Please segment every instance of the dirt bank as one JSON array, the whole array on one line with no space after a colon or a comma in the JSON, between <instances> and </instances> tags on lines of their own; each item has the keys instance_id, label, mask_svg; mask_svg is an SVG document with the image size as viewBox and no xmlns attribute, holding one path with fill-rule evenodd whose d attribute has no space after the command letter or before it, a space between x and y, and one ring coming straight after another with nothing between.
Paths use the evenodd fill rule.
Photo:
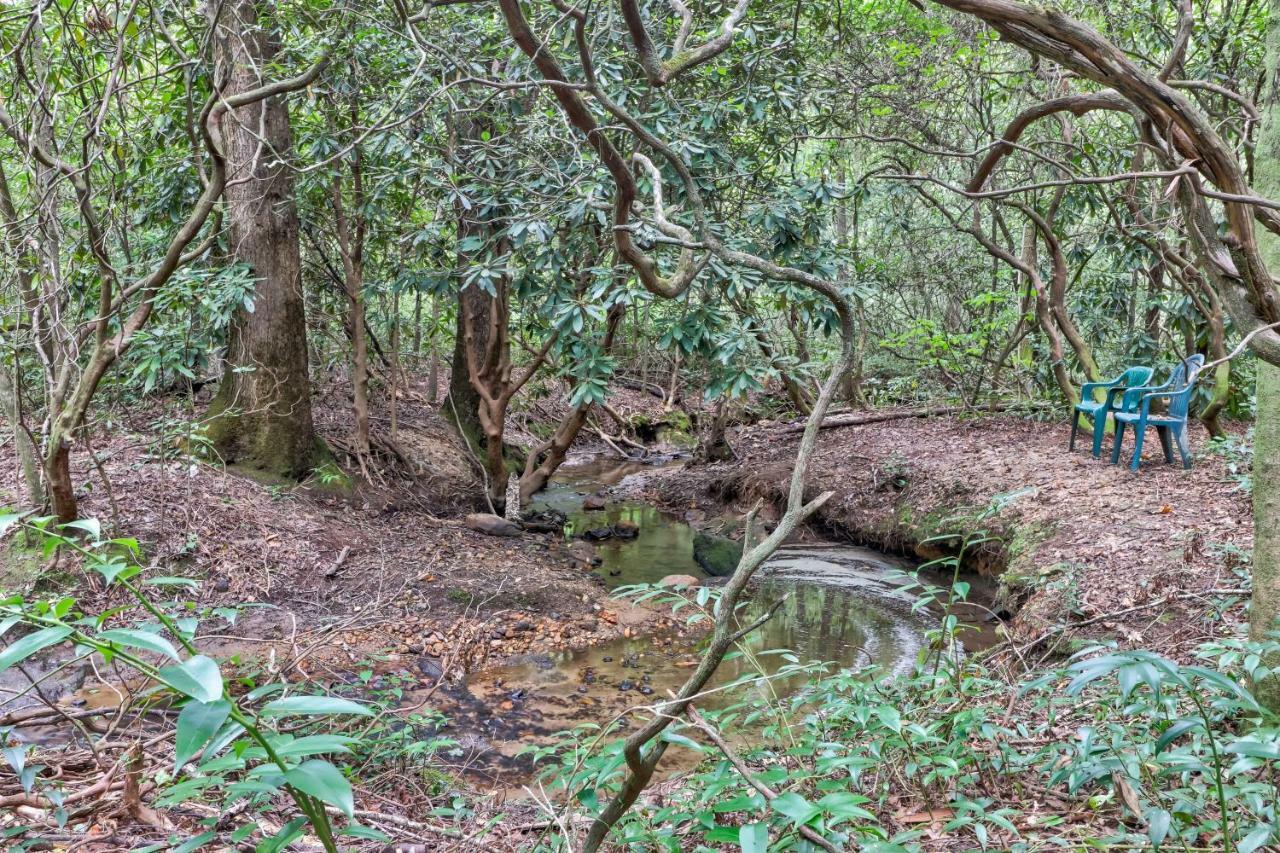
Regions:
<instances>
[{"instance_id":1,"label":"dirt bank","mask_svg":"<svg viewBox=\"0 0 1280 853\"><path fill-rule=\"evenodd\" d=\"M262 481L242 472L190 459L164 428L188 416L173 400L97 431L91 443L103 469L99 472L85 451L75 455L82 513L100 520L105 530L139 539L154 573L197 578L202 585L190 595L201 608L246 606L235 625L210 616L200 632L212 636L210 649L272 656L281 666L321 677L342 675L373 655L386 652L406 672L430 681L441 666L470 670L520 654L583 646L658 628L654 613L610 600L577 549L566 548L558 534L529 533L504 539L469 530L462 519L480 488L452 431L430 408L404 400L396 440L409 465L373 464L372 483L357 484L333 465L302 484ZM128 603L115 590L103 591L66 555L53 563L13 541L0 542L0 587L7 592L75 592L85 612L99 612ZM323 436L340 440L347 426L340 394L322 395L315 419ZM0 507L14 506L17 477L11 444L0 444Z\"/></svg>"},{"instance_id":2,"label":"dirt bank","mask_svg":"<svg viewBox=\"0 0 1280 853\"><path fill-rule=\"evenodd\" d=\"M1086 449L1067 454L1065 425L1007 417L963 418L894 421L823 431L808 490L835 492L814 521L830 536L930 558L956 548L962 535L988 531L998 539L976 550L968 568L1000 577L1002 607L1011 617L1005 631L1020 643L1042 641L1063 650L1072 638L1114 638L1126 645L1145 645L1176 655L1210 636L1201 615L1211 603L1224 601L1242 621L1241 598L1221 591L1241 589L1253 533L1248 496L1230 476L1222 457L1203 451L1208 436L1193 428L1196 467L1189 471L1163 463L1157 442L1138 473L1092 458ZM671 473L653 484L654 496L673 509L699 514L728 502L744 509L756 498L782 502L798 437L765 424L741 431L733 438L738 460Z\"/></svg>"}]
</instances>

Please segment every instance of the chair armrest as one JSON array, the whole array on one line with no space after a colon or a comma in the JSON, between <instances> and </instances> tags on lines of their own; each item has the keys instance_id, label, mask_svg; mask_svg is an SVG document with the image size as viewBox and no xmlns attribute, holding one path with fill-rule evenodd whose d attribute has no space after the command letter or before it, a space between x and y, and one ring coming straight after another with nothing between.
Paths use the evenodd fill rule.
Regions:
<instances>
[{"instance_id":1,"label":"chair armrest","mask_svg":"<svg viewBox=\"0 0 1280 853\"><path fill-rule=\"evenodd\" d=\"M1112 379L1099 382L1086 382L1081 387L1081 400L1088 399L1094 389L1111 388L1118 386L1123 378L1123 374Z\"/></svg>"},{"instance_id":2,"label":"chair armrest","mask_svg":"<svg viewBox=\"0 0 1280 853\"><path fill-rule=\"evenodd\" d=\"M1124 390L1124 398L1121 405L1125 408L1138 403L1141 398L1140 395L1155 392L1164 391L1172 386L1172 379L1171 379L1159 385L1141 386L1137 386L1130 388Z\"/></svg>"},{"instance_id":3,"label":"chair armrest","mask_svg":"<svg viewBox=\"0 0 1280 853\"><path fill-rule=\"evenodd\" d=\"M1168 399L1171 403L1174 398L1188 396L1194 389L1194 381L1193 381L1176 390L1170 391L1157 389L1145 394L1142 399L1142 410L1144 414L1148 412L1151 401L1158 399Z\"/></svg>"}]
</instances>

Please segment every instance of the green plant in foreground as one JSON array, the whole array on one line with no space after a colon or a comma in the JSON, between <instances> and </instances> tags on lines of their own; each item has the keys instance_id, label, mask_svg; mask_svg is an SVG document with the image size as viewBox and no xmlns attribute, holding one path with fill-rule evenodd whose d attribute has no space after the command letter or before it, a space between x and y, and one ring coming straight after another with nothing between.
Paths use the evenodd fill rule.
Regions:
<instances>
[{"instance_id":1,"label":"green plant in foreground","mask_svg":"<svg viewBox=\"0 0 1280 853\"><path fill-rule=\"evenodd\" d=\"M611 840L625 849L678 851L733 847L743 851L814 850L799 828L814 829L837 848L887 852L922 850L933 829L960 839L960 848L1023 851L1062 849L1218 850L1233 853L1273 849L1280 838L1280 721L1260 707L1245 685L1267 674L1261 662L1280 646L1230 638L1199 647L1199 664L1181 664L1152 653L1095 647L1061 666L1028 675L1021 683L1011 683L974 657L936 652L955 648L956 621L946 618L909 673L846 669L811 677L803 688L781 701L751 687L767 676L740 678L737 704L703 715L737 754L732 757L701 737L696 725L668 729L665 740L698 756L696 768L665 789L657 805L637 806L616 826ZM579 812L594 816L623 780L620 729L586 724L529 753L544 766L541 778ZM676 592L634 587L626 595L672 603ZM927 589L922 601L960 601L964 587L949 592ZM714 592L683 593L684 607L704 607ZM1070 805L1059 809L1027 791L1046 791ZM542 849L567 849L568 839L546 839Z\"/></svg>"},{"instance_id":2,"label":"green plant in foreground","mask_svg":"<svg viewBox=\"0 0 1280 853\"><path fill-rule=\"evenodd\" d=\"M52 519L0 513L0 535L17 526L40 538L47 555L57 548L73 549L108 585L123 588L152 619L122 627L106 627L122 613L119 609L96 615L79 612L72 597L29 601L17 595L0 601L0 637L21 625L31 630L0 651L0 672L40 652L69 642L74 648L74 662L96 654L105 663L123 664L152 684L142 695L149 701L179 708L175 733L175 757L170 783L155 803L170 806L220 790L228 803L247 797L257 804L268 804L281 791L291 798L301 814L255 848L262 853L279 851L302 835L308 825L325 850L337 853L336 835L382 838L381 834L352 822L336 834L325 806L331 806L351 820L355 811L353 789L343 772L329 760L317 756L350 754L360 738L328 733L296 735L273 728L282 719L373 716L375 710L367 704L325 695L290 695L263 701L285 690L286 684L270 683L251 690L242 697L232 697L218 664L194 645L198 621L185 606L170 610L153 602L143 588L188 588L197 584L188 578L150 577L134 582L141 574L138 542L128 538L102 539L99 524L85 519L55 529ZM37 769L27 766L23 750L5 749L5 756L29 794L41 783ZM212 828L182 843L180 850L192 851L214 840L217 834ZM257 821L248 821L230 836L239 843L258 831ZM41 792L60 808L57 792L46 787Z\"/></svg>"}]
</instances>

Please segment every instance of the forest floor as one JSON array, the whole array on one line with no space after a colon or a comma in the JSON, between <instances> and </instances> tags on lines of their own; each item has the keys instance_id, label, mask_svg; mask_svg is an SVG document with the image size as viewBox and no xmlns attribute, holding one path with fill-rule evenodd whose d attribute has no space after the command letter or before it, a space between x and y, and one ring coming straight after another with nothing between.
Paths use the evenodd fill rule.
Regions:
<instances>
[{"instance_id":1,"label":"forest floor","mask_svg":"<svg viewBox=\"0 0 1280 853\"><path fill-rule=\"evenodd\" d=\"M1100 459L1092 458L1084 440L1068 454L1066 425L1002 416L903 419L822 431L805 496L834 492L814 521L829 537L932 559L956 554L963 539L993 535L995 540L966 551L966 568L1001 579L1001 595L993 608L1005 619L1004 632L1014 645L1037 648L1043 656L1072 651L1078 639L1112 639L1127 647L1142 646L1178 658L1215 633L1233 633L1244 620L1241 595L1253 538L1250 503L1227 454L1207 450L1208 434L1193 426L1194 467L1189 470L1165 463L1155 440L1147 443L1140 471L1131 473L1126 464L1133 443L1126 443L1121 466L1109 465L1110 438ZM738 459L669 473L652 484L653 497L672 510L702 514L733 503L742 511L759 497L776 506L784 502L798 436L777 423L742 428L732 440ZM1224 618L1202 619L1222 606L1229 611Z\"/></svg>"},{"instance_id":2,"label":"forest floor","mask_svg":"<svg viewBox=\"0 0 1280 853\"><path fill-rule=\"evenodd\" d=\"M626 634L656 632L668 623L652 611L612 599L591 569L589 546L564 542L559 534L526 532L514 537L489 536L467 527L465 520L482 488L452 430L428 404L419 382L400 401L396 443L414 470L382 458L371 464L371 483L312 479L300 484L269 481L234 468L193 461L165 427L198 413L178 411L174 400L126 414L97 430L91 444L101 471L82 448L72 457L82 516L99 519L105 531L138 539L150 564L163 574L200 579L192 600L204 609L241 607L237 623L219 625L214 650L274 662L281 671L344 679L377 656L384 668L431 684L443 669L457 676L516 655L592 645ZM0 553L0 584L9 592L76 590L82 607L91 612L121 605L118 588L107 592L71 562L50 562L7 542ZM317 431L335 447L346 437L349 418L342 390L330 389L316 401ZM17 472L11 444L0 444L0 507L16 505ZM373 434L389 434L384 420Z\"/></svg>"},{"instance_id":3,"label":"forest floor","mask_svg":"<svg viewBox=\"0 0 1280 853\"><path fill-rule=\"evenodd\" d=\"M370 669L428 700L443 673L466 674L519 656L671 630L665 616L609 598L580 551L552 533L496 538L469 529L463 520L479 487L462 448L416 382L399 402L397 441L415 472L385 460L372 466L372 483L356 487L340 482L272 483L188 458L168 430L198 408L173 401L122 413L94 433L100 472L81 447L75 458L83 512L140 540L157 572L203 579L194 600L205 609L249 604L234 625L209 621L205 647L222 657L235 654L286 678L349 686ZM823 430L807 492L833 491L808 533L929 559L954 553L965 536L995 538L967 552L966 568L1000 578L1002 594L992 606L1016 655L1028 666L1074 650L1081 640L1109 639L1179 658L1210 637L1239 630L1252 529L1249 504L1227 454L1206 451L1206 435L1194 432L1195 466L1190 472L1163 463L1157 442L1138 473L1092 458L1084 448L1067 454L1065 425L999 416L897 420ZM738 428L730 439L739 457L731 462L656 469L643 480L641 495L693 524L743 511L761 497L775 508L783 501L798 437L785 424L767 422ZM52 564L10 550L3 556L6 589L64 590L75 584L84 609L94 613L124 603L73 566ZM340 388L328 388L317 403L317 429L337 447L346 435L349 400ZM11 446L0 444L0 507L14 502L16 475ZM374 798L407 815L431 797L396 788ZM499 802L485 806L544 830L536 804ZM486 842L489 849L523 849L527 830L514 826ZM657 402L642 393L614 402L624 414L646 414ZM535 408L515 432L555 414ZM82 700L92 684L67 685ZM659 797L678 780L668 780L649 793Z\"/></svg>"}]
</instances>

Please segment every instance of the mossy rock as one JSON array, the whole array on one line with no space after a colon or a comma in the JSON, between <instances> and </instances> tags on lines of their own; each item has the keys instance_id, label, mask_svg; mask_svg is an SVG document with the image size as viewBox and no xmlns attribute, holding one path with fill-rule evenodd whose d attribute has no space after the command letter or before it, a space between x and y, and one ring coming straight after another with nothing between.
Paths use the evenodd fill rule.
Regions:
<instances>
[{"instance_id":1,"label":"mossy rock","mask_svg":"<svg viewBox=\"0 0 1280 853\"><path fill-rule=\"evenodd\" d=\"M731 575L737 567L742 555L743 547L742 542L718 535L700 531L695 533L693 544L693 558L702 569L712 576L723 577Z\"/></svg>"}]
</instances>

